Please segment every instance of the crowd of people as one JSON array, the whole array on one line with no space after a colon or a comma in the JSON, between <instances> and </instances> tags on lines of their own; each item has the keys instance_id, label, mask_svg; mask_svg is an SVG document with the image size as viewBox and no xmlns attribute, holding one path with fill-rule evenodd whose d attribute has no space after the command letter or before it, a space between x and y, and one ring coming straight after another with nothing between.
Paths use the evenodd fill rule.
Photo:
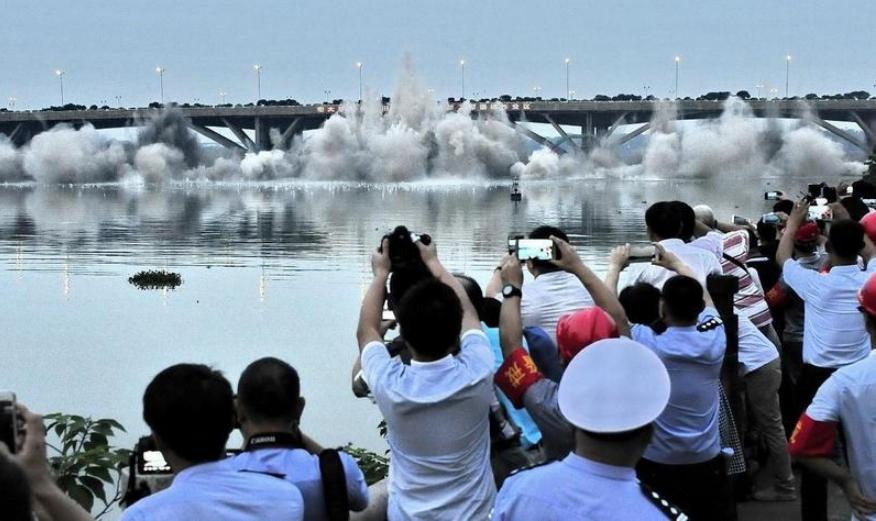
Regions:
<instances>
[{"instance_id":1,"label":"crowd of people","mask_svg":"<svg viewBox=\"0 0 876 521\"><path fill-rule=\"evenodd\" d=\"M371 519L472 520L735 520L739 500L800 502L801 520L828 520L827 481L838 484L857 520L876 520L876 294L876 213L863 201L876 200L876 187L861 181L794 200L777 200L772 212L755 221L721 222L708 206L667 200L651 204L644 217L653 252L638 263L629 244L613 248L603 278L586 265L560 228L539 225L527 238L551 241L552 258L523 258L512 246L483 288L474 278L445 269L433 239L396 228L371 256L373 278L362 303L357 332L359 355L353 368L353 394L373 400L386 422L390 459L389 478L369 489L355 461L346 453L321 447L298 428L305 403L295 369L275 357L256 360L242 373L235 392L222 374L206 366L186 364L169 367L153 378L143 396L143 415L155 443L176 475L171 485L128 506L122 521L146 519L299 520ZM20 407L24 425L18 449L0 456L0 476L22 519L89 519L87 514L59 491L46 465L44 432L40 417ZM244 435L243 452L228 458L225 445L235 427ZM718 295L712 284L731 280L735 291ZM810 205L830 207L828 213L810 212Z\"/></svg>"}]
</instances>

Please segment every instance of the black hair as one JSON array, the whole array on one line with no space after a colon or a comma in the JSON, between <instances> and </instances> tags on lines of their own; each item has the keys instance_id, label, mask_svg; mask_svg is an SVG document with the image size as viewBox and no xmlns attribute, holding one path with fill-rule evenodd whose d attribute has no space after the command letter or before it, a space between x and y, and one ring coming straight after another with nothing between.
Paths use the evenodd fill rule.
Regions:
<instances>
[{"instance_id":1,"label":"black hair","mask_svg":"<svg viewBox=\"0 0 876 521\"><path fill-rule=\"evenodd\" d=\"M783 199L775 202L772 211L775 212L781 212L790 215L793 210L795 205L794 201L787 199Z\"/></svg>"},{"instance_id":2,"label":"black hair","mask_svg":"<svg viewBox=\"0 0 876 521\"><path fill-rule=\"evenodd\" d=\"M0 494L0 511L2 518L11 521L32 521L34 518L32 513L31 492L28 480L22 469L7 458L0 457Z\"/></svg>"},{"instance_id":3,"label":"black hair","mask_svg":"<svg viewBox=\"0 0 876 521\"><path fill-rule=\"evenodd\" d=\"M396 314L402 336L415 353L433 359L438 359L444 356L457 345L460 333L463 314L461 303L454 290L435 277L421 281L410 289L402 300Z\"/></svg>"},{"instance_id":4,"label":"black hair","mask_svg":"<svg viewBox=\"0 0 876 521\"><path fill-rule=\"evenodd\" d=\"M869 213L869 208L859 197L845 197L839 202L846 210L852 220L859 221Z\"/></svg>"},{"instance_id":5,"label":"black hair","mask_svg":"<svg viewBox=\"0 0 876 521\"><path fill-rule=\"evenodd\" d=\"M477 281L471 277L463 274L454 274L454 277L460 282L477 313L480 318L484 306L485 298L481 287Z\"/></svg>"},{"instance_id":6,"label":"black hair","mask_svg":"<svg viewBox=\"0 0 876 521\"><path fill-rule=\"evenodd\" d=\"M757 234L760 240L761 245L772 243L776 242L778 229L775 224L764 222L763 218L760 218L756 224Z\"/></svg>"},{"instance_id":7,"label":"black hair","mask_svg":"<svg viewBox=\"0 0 876 521\"><path fill-rule=\"evenodd\" d=\"M865 246L864 239L864 228L859 222L847 219L833 222L830 227L829 234L829 244L832 252L843 259L854 259Z\"/></svg>"},{"instance_id":8,"label":"black hair","mask_svg":"<svg viewBox=\"0 0 876 521\"><path fill-rule=\"evenodd\" d=\"M653 423L649 423L641 427L628 431L613 433L597 433L580 429L586 436L598 441L611 442L627 442L641 437L646 436L650 439L653 434Z\"/></svg>"},{"instance_id":9,"label":"black hair","mask_svg":"<svg viewBox=\"0 0 876 521\"><path fill-rule=\"evenodd\" d=\"M661 240L673 238L678 238L682 230L682 216L678 207L672 203L667 201L663 201L652 204L646 211L645 216L646 224L649 230Z\"/></svg>"},{"instance_id":10,"label":"black hair","mask_svg":"<svg viewBox=\"0 0 876 521\"><path fill-rule=\"evenodd\" d=\"M855 197L863 199L876 199L876 186L865 180L861 179L852 183L853 195Z\"/></svg>"},{"instance_id":11,"label":"black hair","mask_svg":"<svg viewBox=\"0 0 876 521\"><path fill-rule=\"evenodd\" d=\"M859 308L863 314L865 319L866 331L876 331L876 317L863 309L864 308Z\"/></svg>"},{"instance_id":12,"label":"black hair","mask_svg":"<svg viewBox=\"0 0 876 521\"><path fill-rule=\"evenodd\" d=\"M168 448L190 463L200 463L217 460L223 456L228 438L234 426L233 392L230 384L220 372L199 364L178 364L161 371L148 385L143 397L143 417L146 423Z\"/></svg>"},{"instance_id":13,"label":"black hair","mask_svg":"<svg viewBox=\"0 0 876 521\"><path fill-rule=\"evenodd\" d=\"M389 280L388 303L389 309L395 311L407 291L412 287L423 280L432 277L431 273L426 270L419 267L413 267L409 268L399 269L392 272Z\"/></svg>"},{"instance_id":14,"label":"black hair","mask_svg":"<svg viewBox=\"0 0 876 521\"><path fill-rule=\"evenodd\" d=\"M240 404L247 415L257 420L283 420L291 422L298 419L298 406L300 395L300 384L299 375L293 367L284 361L273 357L266 357L255 361L248 365L241 375L237 385L238 399Z\"/></svg>"},{"instance_id":15,"label":"black hair","mask_svg":"<svg viewBox=\"0 0 876 521\"><path fill-rule=\"evenodd\" d=\"M628 319L631 323L649 325L653 324L660 319L659 306L661 295L661 291L649 283L641 282L625 288L621 291L618 298L625 311Z\"/></svg>"},{"instance_id":16,"label":"black hair","mask_svg":"<svg viewBox=\"0 0 876 521\"><path fill-rule=\"evenodd\" d=\"M686 242L690 241L694 234L696 219L696 215L694 209L688 204L682 201L670 201L670 203L679 213L681 220L681 227L677 238L679 238Z\"/></svg>"},{"instance_id":17,"label":"black hair","mask_svg":"<svg viewBox=\"0 0 876 521\"><path fill-rule=\"evenodd\" d=\"M564 241L569 242L567 234L557 227L543 225L532 230L529 234L528 239L548 239L552 236L562 239ZM563 270L549 261L537 260L531 260L534 266L541 272L545 273L559 271Z\"/></svg>"},{"instance_id":18,"label":"black hair","mask_svg":"<svg viewBox=\"0 0 876 521\"><path fill-rule=\"evenodd\" d=\"M499 326L501 309L501 302L495 298L491 297L486 297L482 305L482 309L480 311L480 320L490 328L498 328Z\"/></svg>"},{"instance_id":19,"label":"black hair","mask_svg":"<svg viewBox=\"0 0 876 521\"><path fill-rule=\"evenodd\" d=\"M662 292L664 306L673 319L685 322L692 322L697 320L704 307L702 286L696 279L681 275L675 275L665 282Z\"/></svg>"}]
</instances>

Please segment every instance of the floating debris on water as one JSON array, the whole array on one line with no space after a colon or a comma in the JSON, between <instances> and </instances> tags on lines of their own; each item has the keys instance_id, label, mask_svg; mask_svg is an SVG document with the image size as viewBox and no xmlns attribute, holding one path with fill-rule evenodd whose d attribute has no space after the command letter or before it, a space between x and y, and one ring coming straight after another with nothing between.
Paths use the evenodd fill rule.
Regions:
<instances>
[{"instance_id":1,"label":"floating debris on water","mask_svg":"<svg viewBox=\"0 0 876 521\"><path fill-rule=\"evenodd\" d=\"M163 270L149 270L145 271L141 271L128 278L128 282L133 285L142 290L153 289L163 289L165 288L174 289L182 284L182 279L180 274Z\"/></svg>"}]
</instances>

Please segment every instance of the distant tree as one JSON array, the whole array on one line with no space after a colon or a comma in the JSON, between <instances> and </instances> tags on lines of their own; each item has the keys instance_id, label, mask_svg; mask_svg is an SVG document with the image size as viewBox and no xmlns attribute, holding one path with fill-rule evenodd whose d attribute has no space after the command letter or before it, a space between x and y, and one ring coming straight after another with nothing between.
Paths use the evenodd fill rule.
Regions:
<instances>
[{"instance_id":1,"label":"distant tree","mask_svg":"<svg viewBox=\"0 0 876 521\"><path fill-rule=\"evenodd\" d=\"M740 90L734 95L737 97L744 100L749 100L751 97L750 93L746 90Z\"/></svg>"},{"instance_id":2,"label":"distant tree","mask_svg":"<svg viewBox=\"0 0 876 521\"><path fill-rule=\"evenodd\" d=\"M810 93L806 95L805 94L804 99L809 100L815 100L819 99L819 96L817 94L813 93Z\"/></svg>"},{"instance_id":3,"label":"distant tree","mask_svg":"<svg viewBox=\"0 0 876 521\"><path fill-rule=\"evenodd\" d=\"M859 90L860 91L853 91L845 94L844 96L846 99L867 100L870 96L869 92Z\"/></svg>"},{"instance_id":4,"label":"distant tree","mask_svg":"<svg viewBox=\"0 0 876 521\"><path fill-rule=\"evenodd\" d=\"M611 101L611 98L605 95L599 94L595 96L594 95L593 101Z\"/></svg>"},{"instance_id":5,"label":"distant tree","mask_svg":"<svg viewBox=\"0 0 876 521\"><path fill-rule=\"evenodd\" d=\"M511 101L511 96L507 94L504 94L499 97L500 102L501 101L505 101L506 102Z\"/></svg>"},{"instance_id":6,"label":"distant tree","mask_svg":"<svg viewBox=\"0 0 876 521\"><path fill-rule=\"evenodd\" d=\"M97 105L92 105L87 109L90 110L96 110L98 109Z\"/></svg>"}]
</instances>

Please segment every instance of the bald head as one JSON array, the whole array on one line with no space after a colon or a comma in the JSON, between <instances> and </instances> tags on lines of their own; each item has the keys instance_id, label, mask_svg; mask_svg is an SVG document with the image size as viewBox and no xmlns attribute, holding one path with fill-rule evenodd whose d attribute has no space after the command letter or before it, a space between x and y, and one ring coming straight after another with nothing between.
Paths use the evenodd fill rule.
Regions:
<instances>
[{"instance_id":1,"label":"bald head","mask_svg":"<svg viewBox=\"0 0 876 521\"><path fill-rule=\"evenodd\" d=\"M712 210L709 206L705 205L698 205L693 208L696 219L711 228L715 228L715 219L714 214Z\"/></svg>"}]
</instances>

